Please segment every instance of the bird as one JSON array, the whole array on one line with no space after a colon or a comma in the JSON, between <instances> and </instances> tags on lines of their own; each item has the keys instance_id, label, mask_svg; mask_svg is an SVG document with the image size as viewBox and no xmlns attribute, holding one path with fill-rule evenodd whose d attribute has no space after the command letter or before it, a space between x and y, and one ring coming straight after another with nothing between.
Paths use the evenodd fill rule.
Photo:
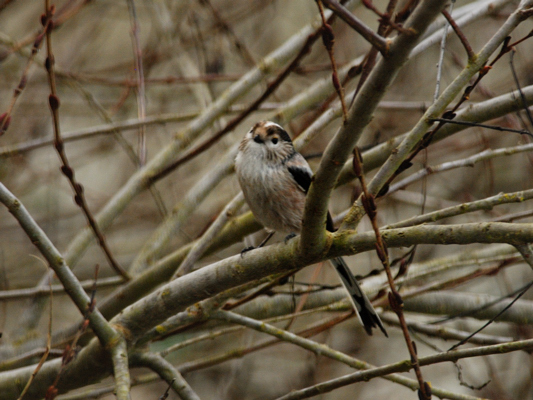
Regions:
<instances>
[{"instance_id":1,"label":"bird","mask_svg":"<svg viewBox=\"0 0 533 400\"><path fill-rule=\"evenodd\" d=\"M289 135L279 124L271 121L259 121L246 133L239 146L235 161L236 175L246 201L255 218L264 226L269 235L259 246L260 248L276 232L289 233L288 237L300 233L302 226L302 220L307 193L312 181L313 173L307 161L295 148ZM372 336L372 328L378 328L388 337L381 320L353 274L342 257L337 257L330 260L348 293L357 315L367 333ZM333 222L328 212L326 230L334 232Z\"/></svg>"}]
</instances>

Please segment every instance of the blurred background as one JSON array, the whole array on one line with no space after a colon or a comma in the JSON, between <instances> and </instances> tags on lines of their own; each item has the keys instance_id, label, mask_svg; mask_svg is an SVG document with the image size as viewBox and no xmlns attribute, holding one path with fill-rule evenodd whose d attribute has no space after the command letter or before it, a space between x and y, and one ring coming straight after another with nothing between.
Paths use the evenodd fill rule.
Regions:
<instances>
[{"instance_id":1,"label":"blurred background","mask_svg":"<svg viewBox=\"0 0 533 400\"><path fill-rule=\"evenodd\" d=\"M290 40L319 16L316 1L307 0L225 0L177 1L154 0L132 1L56 1L57 26L52 35L60 108L59 113L66 154L84 191L91 212L96 216L139 169L139 109L144 107L147 162L184 133L189 125L265 57ZM60 251L70 252L73 239L86 225L86 219L73 200L73 191L59 169L61 165L53 144L53 125L48 103L50 88L44 65L46 46L29 61L45 4L34 0L0 1L0 115L13 105L9 128L0 139L0 181L17 196ZM332 72L328 55L319 39L299 66L265 102L223 139L133 198L105 231L106 240L117 261L128 270L167 215L180 209L199 180L214 169L256 120L278 118L295 139L337 100L331 87L319 100L302 105L299 112L284 121L283 111L318 84L327 87ZM240 399L268 399L352 372L351 368L285 343L184 375L201 398ZM378 201L378 219L381 227L416 215L506 192L514 192L533 188L533 153L524 151L432 175L405 187ZM6 208L0 207L0 290L4 295L0 304L1 345L13 346L47 336L49 303L31 325L26 323L31 294L9 295L10 291L36 287L48 271L45 262ZM365 150L411 130L434 99L440 41L410 59L388 91L359 144ZM460 368L449 362L423 368L425 380L456 393L491 399L522 399L532 397L530 354L523 352L459 361ZM354 317L313 337L317 341L378 366L409 358L400 330L389 324L390 338L366 336ZM416 158L412 168L400 176L399 180L428 165L464 159L485 150L526 145L532 138L514 133L475 128L466 129L429 147ZM459 274L497 265L496 272L448 285L460 292L504 296L532 279L530 268L513 253L495 250L486 262L472 256ZM240 188L231 171L197 197L176 232L155 256L156 260L199 237ZM509 53L499 60L465 103L465 108L517 89L512 66L522 89L533 84L533 39L518 44L511 66ZM181 349L167 357L175 365L247 347L265 337L254 332L242 331ZM411 390L377 378L369 382L346 386L315 398L332 399L413 399L417 395ZM517 1L500 1L487 13L461 27L474 52L478 52L517 7ZM358 65L371 46L341 20L334 22L335 58L340 69ZM273 66L271 74L248 91L186 146L192 146L215 133L261 94L287 63ZM95 241L71 265L80 280L91 280L96 264L100 265L99 280L116 276ZM516 222L532 222L529 202L506 205L446 220L450 223L489 221L522 212ZM486 250L489 246L420 246L413 261L421 269L452 256ZM467 64L467 55L453 33L446 43L441 84L441 92ZM300 281L339 285L334 273L328 265L308 267L296 276L296 282L270 294L288 297ZM53 332L70 327L80 319L78 311L63 293L53 296ZM316 169L322 152L341 124L338 117L301 150ZM354 180L336 190L329 206L334 216L345 212L361 191ZM529 324L493 323L485 332L497 338L529 338L532 332ZM381 268L376 255L370 251L347 259L356 274L363 276ZM415 335L421 356L448 349L455 342ZM132 398L159 398L168 385L157 379L132 390ZM206 328L184 332L153 344L158 351L197 335L221 329L215 324ZM200 260L198 267L236 253L263 236L259 234ZM491 124L520 129L531 129L524 111L491 120ZM379 18L358 1L349 2L350 10L375 31ZM452 281L458 272L449 268L437 276L424 276L409 283L416 288L436 280ZM485 322L463 317L446 325L469 333ZM317 313L297 320L293 329L300 330L332 313ZM117 280L97 289L97 303L115 290ZM513 42L527 35L532 25L527 20L512 33ZM141 50L144 93L139 88L136 52ZM438 317L414 313L407 316L426 322ZM456 1L453 9L468 12L468 1ZM357 84L358 76L346 83L346 93L352 93ZM404 255L409 249L391 249L391 260ZM17 99L12 94L23 78L27 83ZM363 232L371 228L366 218L357 230ZM133 376L145 377L148 370L136 369ZM375 1L376 8L384 10L387 2ZM368 287L376 293L380 289L369 280ZM527 292L521 300L532 299Z\"/></svg>"}]
</instances>

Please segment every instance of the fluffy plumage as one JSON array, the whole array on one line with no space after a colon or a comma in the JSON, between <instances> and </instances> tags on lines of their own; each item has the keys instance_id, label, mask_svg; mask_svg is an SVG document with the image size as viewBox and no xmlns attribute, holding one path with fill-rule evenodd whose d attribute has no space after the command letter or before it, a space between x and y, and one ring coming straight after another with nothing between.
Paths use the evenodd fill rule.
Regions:
<instances>
[{"instance_id":1,"label":"fluffy plumage","mask_svg":"<svg viewBox=\"0 0 533 400\"><path fill-rule=\"evenodd\" d=\"M237 176L245 198L252 212L258 221L270 232L276 231L288 233L300 233L306 195L312 181L312 172L307 162L302 155L295 150L289 135L280 125L269 121L260 121L254 125L241 142L235 162ZM334 258L332 262L350 296L349 296L367 333L371 335L373 327L379 327L386 336L387 334L379 317L353 275L342 258ZM333 225L328 214L327 230L333 231Z\"/></svg>"}]
</instances>

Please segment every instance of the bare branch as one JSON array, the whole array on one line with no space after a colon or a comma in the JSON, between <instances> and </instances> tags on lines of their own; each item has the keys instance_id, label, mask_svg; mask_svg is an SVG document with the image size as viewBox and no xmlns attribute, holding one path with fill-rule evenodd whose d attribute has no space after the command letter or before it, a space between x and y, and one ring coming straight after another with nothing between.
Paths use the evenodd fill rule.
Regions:
<instances>
[{"instance_id":1,"label":"bare branch","mask_svg":"<svg viewBox=\"0 0 533 400\"><path fill-rule=\"evenodd\" d=\"M387 40L378 35L373 31L341 4L334 0L321 0L327 8L331 10L370 43L379 50L382 55L386 57L388 50L388 44Z\"/></svg>"}]
</instances>

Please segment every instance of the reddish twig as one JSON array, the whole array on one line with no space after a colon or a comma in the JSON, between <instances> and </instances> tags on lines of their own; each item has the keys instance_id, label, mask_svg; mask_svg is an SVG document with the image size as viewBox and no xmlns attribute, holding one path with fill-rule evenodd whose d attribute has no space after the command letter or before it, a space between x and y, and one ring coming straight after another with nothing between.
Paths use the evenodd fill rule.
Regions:
<instances>
[{"instance_id":1,"label":"reddish twig","mask_svg":"<svg viewBox=\"0 0 533 400\"><path fill-rule=\"evenodd\" d=\"M54 69L54 56L52 50L51 34L53 29L53 23L52 18L55 11L55 6L49 6L49 0L45 0L46 10L42 17L41 22L45 28L47 47L47 56L45 64L48 75L51 93L49 96L49 103L52 115L54 134L54 146L60 158L62 164L61 169L62 173L67 177L75 193L74 199L76 204L82 209L90 226L94 233L110 264L115 271L128 280L129 278L126 272L114 259L108 247L103 235L89 209L83 191L83 186L77 182L74 175L74 171L71 166L64 150L64 144L61 137L58 111L60 106L60 101L57 93Z\"/></svg>"},{"instance_id":2,"label":"reddish twig","mask_svg":"<svg viewBox=\"0 0 533 400\"><path fill-rule=\"evenodd\" d=\"M373 4L371 0L362 0L363 5L370 10L380 17L380 24L384 24L389 26L393 29L401 33L408 33L410 32L402 27L402 26L391 19L392 15L390 11L389 6L385 13L381 13ZM393 0L394 5L396 4L396 0Z\"/></svg>"},{"instance_id":3,"label":"reddish twig","mask_svg":"<svg viewBox=\"0 0 533 400\"><path fill-rule=\"evenodd\" d=\"M509 44L511 37L507 37L503 42L501 50L491 63L482 67L479 71L476 80L464 90L463 94L452 109L444 113L441 118L435 120L439 121L438 125L430 131L426 133L417 146L411 153L402 163L395 173L391 176L383 186L381 190L378 194L378 197L384 195L387 191L390 184L398 175L410 167L415 156L422 150L428 147L436 133L447 123L451 123L455 116L455 111L465 102L469 99L472 92L478 85L482 79L486 76L496 63L506 54L514 49L516 45L521 43L527 39L533 36L533 30L529 34L513 43ZM526 133L521 131L517 133Z\"/></svg>"},{"instance_id":4,"label":"reddish twig","mask_svg":"<svg viewBox=\"0 0 533 400\"><path fill-rule=\"evenodd\" d=\"M459 27L455 22L453 18L449 12L444 8L441 12L448 22L458 37L466 51L468 56L468 60L474 60L475 54L473 50L465 36Z\"/></svg>"},{"instance_id":5,"label":"reddish twig","mask_svg":"<svg viewBox=\"0 0 533 400\"><path fill-rule=\"evenodd\" d=\"M356 175L360 182L361 186L363 192L361 196L364 209L369 218L376 237L376 251L386 273L389 286L391 291L388 296L390 306L397 316L404 336L411 359L411 363L419 384L419 388L418 395L420 400L427 400L431 399L431 390L429 384L424 381L418 360L415 341L411 340L407 323L403 314L403 301L401 296L396 289L394 279L391 272L387 248L380 233L377 221L377 209L374 196L368 190L363 172L363 166L361 153L357 147L354 148L353 167Z\"/></svg>"},{"instance_id":6,"label":"reddish twig","mask_svg":"<svg viewBox=\"0 0 533 400\"><path fill-rule=\"evenodd\" d=\"M13 96L6 112L0 115L0 137L7 131L11 120L11 115L16 102L22 92L26 86L28 79L28 73L30 68L33 63L35 56L39 50L43 42L43 39L51 21L46 20L45 22L43 19L43 28L35 37L31 51L31 54L27 61L20 80L17 86L14 90Z\"/></svg>"},{"instance_id":7,"label":"reddish twig","mask_svg":"<svg viewBox=\"0 0 533 400\"><path fill-rule=\"evenodd\" d=\"M377 56L378 50L376 47L372 47L369 52L366 56L362 67L361 76L358 82L356 90L352 99L352 104L355 99L355 97L368 77L371 71L374 67L376 63ZM386 23L386 20L380 19L380 24L378 28L377 33L380 37L388 37L393 30L391 26ZM390 16L392 15L396 6L397 0L390 0L387 9L386 14Z\"/></svg>"},{"instance_id":8,"label":"reddish twig","mask_svg":"<svg viewBox=\"0 0 533 400\"><path fill-rule=\"evenodd\" d=\"M344 91L339 79L337 71L337 68L334 56L334 44L335 40L333 31L331 25L329 25L324 14L324 12L321 0L316 1L322 20L323 28L322 33L322 37L324 45L328 53L330 59L332 72L332 82L341 103L343 114L343 121L346 121L348 112L344 96Z\"/></svg>"}]
</instances>

